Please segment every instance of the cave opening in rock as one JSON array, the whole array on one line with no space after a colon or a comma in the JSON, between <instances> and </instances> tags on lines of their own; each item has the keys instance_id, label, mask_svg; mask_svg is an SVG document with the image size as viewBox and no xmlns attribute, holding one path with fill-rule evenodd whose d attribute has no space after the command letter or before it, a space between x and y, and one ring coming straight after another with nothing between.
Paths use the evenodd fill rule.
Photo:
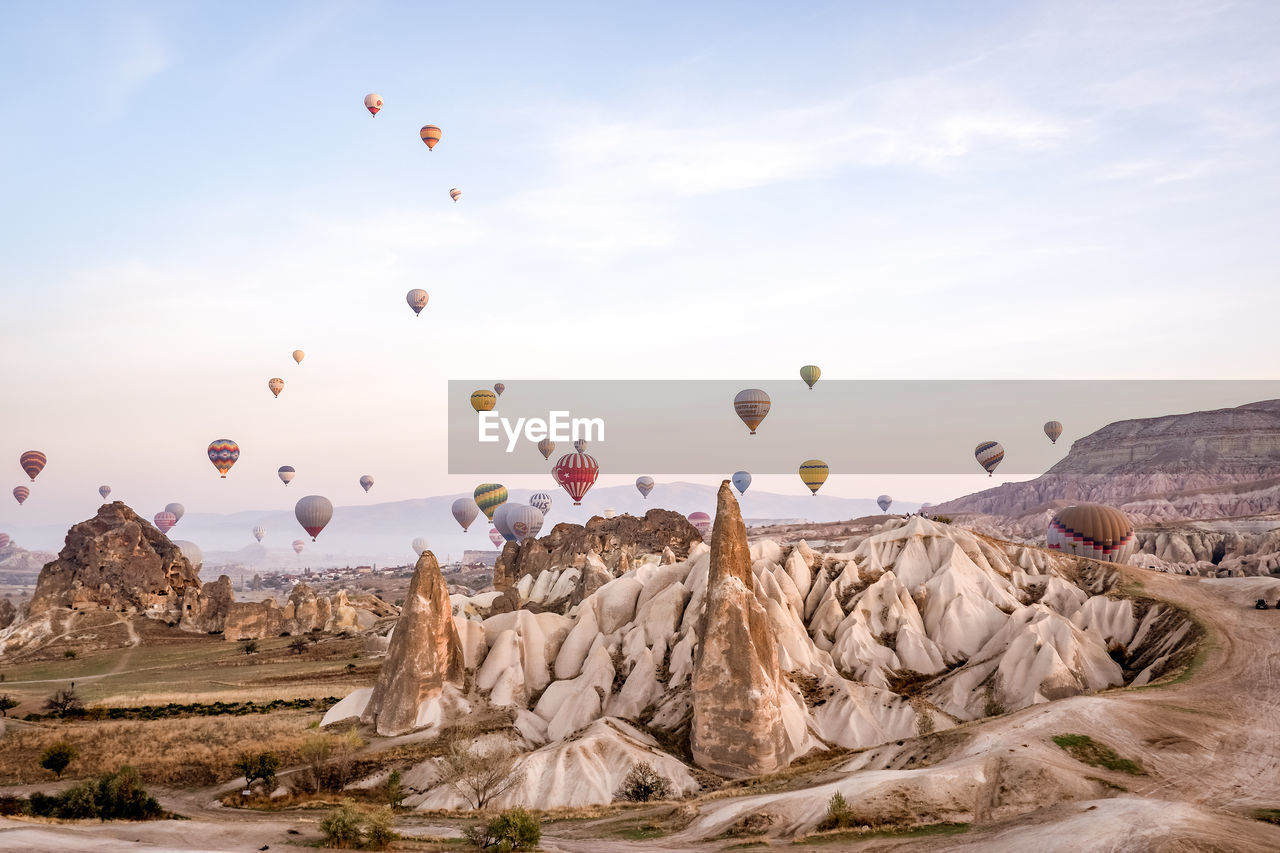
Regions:
<instances>
[{"instance_id":1,"label":"cave opening in rock","mask_svg":"<svg viewBox=\"0 0 1280 853\"><path fill-rule=\"evenodd\" d=\"M1220 541L1214 545L1211 557L1211 561L1215 566L1220 564L1225 556L1226 548L1225 541Z\"/></svg>"}]
</instances>

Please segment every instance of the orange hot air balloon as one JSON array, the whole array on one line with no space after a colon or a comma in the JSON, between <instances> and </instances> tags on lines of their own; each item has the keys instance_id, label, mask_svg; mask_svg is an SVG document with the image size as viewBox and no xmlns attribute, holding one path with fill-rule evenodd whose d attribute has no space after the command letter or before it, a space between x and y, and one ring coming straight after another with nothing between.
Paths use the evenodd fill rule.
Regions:
<instances>
[{"instance_id":1,"label":"orange hot air balloon","mask_svg":"<svg viewBox=\"0 0 1280 853\"><path fill-rule=\"evenodd\" d=\"M20 459L20 466L33 483L35 479L44 468L47 462L47 457L42 451L30 450L21 454Z\"/></svg>"},{"instance_id":2,"label":"orange hot air balloon","mask_svg":"<svg viewBox=\"0 0 1280 853\"><path fill-rule=\"evenodd\" d=\"M268 387L275 397L278 398L279 394L284 388L285 383L284 383L283 379L277 377L269 380Z\"/></svg>"},{"instance_id":3,"label":"orange hot air balloon","mask_svg":"<svg viewBox=\"0 0 1280 853\"><path fill-rule=\"evenodd\" d=\"M441 129L437 126L428 124L422 127L420 131L420 136L422 140L427 146L429 150L434 149L435 145L439 142L442 136Z\"/></svg>"},{"instance_id":4,"label":"orange hot air balloon","mask_svg":"<svg viewBox=\"0 0 1280 853\"><path fill-rule=\"evenodd\" d=\"M305 352L299 349L292 352L292 356L296 363L300 364L303 360L305 356Z\"/></svg>"},{"instance_id":5,"label":"orange hot air balloon","mask_svg":"<svg viewBox=\"0 0 1280 853\"><path fill-rule=\"evenodd\" d=\"M460 189L454 188L449 191L449 195L456 204L462 193Z\"/></svg>"}]
</instances>

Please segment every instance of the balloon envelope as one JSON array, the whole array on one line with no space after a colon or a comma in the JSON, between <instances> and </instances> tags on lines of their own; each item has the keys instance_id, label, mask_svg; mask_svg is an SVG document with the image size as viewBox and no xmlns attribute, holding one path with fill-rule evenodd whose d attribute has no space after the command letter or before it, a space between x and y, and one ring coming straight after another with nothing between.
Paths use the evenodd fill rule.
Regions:
<instances>
[{"instance_id":1,"label":"balloon envelope","mask_svg":"<svg viewBox=\"0 0 1280 853\"><path fill-rule=\"evenodd\" d=\"M456 204L462 193L460 189L454 188L450 190L449 195Z\"/></svg>"},{"instance_id":2,"label":"balloon envelope","mask_svg":"<svg viewBox=\"0 0 1280 853\"><path fill-rule=\"evenodd\" d=\"M477 412L491 411L495 408L497 401L497 395L493 392L487 389L481 389L472 393L470 397L470 402L473 408Z\"/></svg>"},{"instance_id":3,"label":"balloon envelope","mask_svg":"<svg viewBox=\"0 0 1280 853\"><path fill-rule=\"evenodd\" d=\"M491 528L488 535L491 541L494 546L501 546L505 540L502 534L495 528Z\"/></svg>"},{"instance_id":4,"label":"balloon envelope","mask_svg":"<svg viewBox=\"0 0 1280 853\"><path fill-rule=\"evenodd\" d=\"M500 484L492 483L486 483L479 486L475 489L473 495L476 504L489 520L493 520L495 510L508 499L508 490Z\"/></svg>"},{"instance_id":5,"label":"balloon envelope","mask_svg":"<svg viewBox=\"0 0 1280 853\"><path fill-rule=\"evenodd\" d=\"M479 513L479 508L473 498L467 498L463 497L455 500L452 504L451 511L454 518L461 526L464 531L466 531Z\"/></svg>"},{"instance_id":6,"label":"balloon envelope","mask_svg":"<svg viewBox=\"0 0 1280 853\"><path fill-rule=\"evenodd\" d=\"M308 495L298 501L295 507L295 517L303 528L312 536L314 541L332 518L333 510L333 505L327 498L317 495Z\"/></svg>"},{"instance_id":7,"label":"balloon envelope","mask_svg":"<svg viewBox=\"0 0 1280 853\"><path fill-rule=\"evenodd\" d=\"M1137 548L1133 524L1121 510L1098 504L1081 504L1065 507L1056 513L1048 526L1046 533L1047 546L1051 549L1063 551L1092 559L1118 563L1127 561Z\"/></svg>"},{"instance_id":8,"label":"balloon envelope","mask_svg":"<svg viewBox=\"0 0 1280 853\"><path fill-rule=\"evenodd\" d=\"M203 558L202 550L192 542L184 540L177 540L172 543L177 546L193 568L197 568L202 564Z\"/></svg>"},{"instance_id":9,"label":"balloon envelope","mask_svg":"<svg viewBox=\"0 0 1280 853\"><path fill-rule=\"evenodd\" d=\"M538 509L545 516L549 511L553 502L551 496L545 492L537 492L532 495L530 499L530 505Z\"/></svg>"},{"instance_id":10,"label":"balloon envelope","mask_svg":"<svg viewBox=\"0 0 1280 853\"><path fill-rule=\"evenodd\" d=\"M20 466L33 483L39 473L43 470L47 463L47 456L42 452L34 450L30 450L20 454Z\"/></svg>"},{"instance_id":11,"label":"balloon envelope","mask_svg":"<svg viewBox=\"0 0 1280 853\"><path fill-rule=\"evenodd\" d=\"M829 468L826 463L820 460L810 459L802 463L799 467L799 474L804 484L810 489L812 494L816 496L817 492L826 480L829 473Z\"/></svg>"},{"instance_id":12,"label":"balloon envelope","mask_svg":"<svg viewBox=\"0 0 1280 853\"><path fill-rule=\"evenodd\" d=\"M501 396L505 389L505 384L500 382L494 385L493 388L494 392L498 395Z\"/></svg>"},{"instance_id":13,"label":"balloon envelope","mask_svg":"<svg viewBox=\"0 0 1280 853\"><path fill-rule=\"evenodd\" d=\"M425 308L429 300L429 294L424 289L416 288L409 291L406 295L406 302L412 309L416 315L420 315L421 311Z\"/></svg>"},{"instance_id":14,"label":"balloon envelope","mask_svg":"<svg viewBox=\"0 0 1280 853\"><path fill-rule=\"evenodd\" d=\"M8 547L11 542L11 537L7 534L0 533L0 549Z\"/></svg>"},{"instance_id":15,"label":"balloon envelope","mask_svg":"<svg viewBox=\"0 0 1280 853\"><path fill-rule=\"evenodd\" d=\"M734 486L740 494L745 494L745 492L752 482L752 477L750 473L746 471L738 471L733 474L731 479Z\"/></svg>"},{"instance_id":16,"label":"balloon envelope","mask_svg":"<svg viewBox=\"0 0 1280 853\"><path fill-rule=\"evenodd\" d=\"M156 514L153 519L156 527L163 533L167 534L170 529L175 525L176 519L173 513L163 511Z\"/></svg>"},{"instance_id":17,"label":"balloon envelope","mask_svg":"<svg viewBox=\"0 0 1280 853\"><path fill-rule=\"evenodd\" d=\"M887 512L889 508L892 504L893 500L888 494L883 494L877 497L877 503L882 512Z\"/></svg>"},{"instance_id":18,"label":"balloon envelope","mask_svg":"<svg viewBox=\"0 0 1280 853\"><path fill-rule=\"evenodd\" d=\"M1056 444L1057 439L1060 437L1063 431L1063 425L1057 421L1049 421L1044 424L1043 428L1047 437L1051 438L1051 443Z\"/></svg>"},{"instance_id":19,"label":"balloon envelope","mask_svg":"<svg viewBox=\"0 0 1280 853\"><path fill-rule=\"evenodd\" d=\"M261 542L267 533L266 527L260 525L254 527L252 533L255 539L259 542Z\"/></svg>"},{"instance_id":20,"label":"balloon envelope","mask_svg":"<svg viewBox=\"0 0 1280 853\"><path fill-rule=\"evenodd\" d=\"M180 521L185 514L185 508L183 504L176 502L171 502L164 507L165 511L171 513L175 516L175 522Z\"/></svg>"},{"instance_id":21,"label":"balloon envelope","mask_svg":"<svg viewBox=\"0 0 1280 853\"><path fill-rule=\"evenodd\" d=\"M712 519L706 512L694 512L687 517L689 521L705 539L707 534L712 528Z\"/></svg>"},{"instance_id":22,"label":"balloon envelope","mask_svg":"<svg viewBox=\"0 0 1280 853\"><path fill-rule=\"evenodd\" d=\"M414 554L420 557L428 550L428 540L423 537L418 537L412 540L411 547Z\"/></svg>"},{"instance_id":23,"label":"balloon envelope","mask_svg":"<svg viewBox=\"0 0 1280 853\"><path fill-rule=\"evenodd\" d=\"M305 543L303 539L293 540L292 547L296 554L301 554L305 547Z\"/></svg>"},{"instance_id":24,"label":"balloon envelope","mask_svg":"<svg viewBox=\"0 0 1280 853\"><path fill-rule=\"evenodd\" d=\"M100 486L98 490L100 495L103 500L107 499L112 490L110 486L104 485Z\"/></svg>"},{"instance_id":25,"label":"balloon envelope","mask_svg":"<svg viewBox=\"0 0 1280 853\"><path fill-rule=\"evenodd\" d=\"M518 543L522 543L537 536L544 522L544 515L538 508L527 505L515 505L507 516L508 523Z\"/></svg>"},{"instance_id":26,"label":"balloon envelope","mask_svg":"<svg viewBox=\"0 0 1280 853\"><path fill-rule=\"evenodd\" d=\"M584 452L588 445L587 439L577 439L572 442L575 451L580 453Z\"/></svg>"},{"instance_id":27,"label":"balloon envelope","mask_svg":"<svg viewBox=\"0 0 1280 853\"><path fill-rule=\"evenodd\" d=\"M546 438L543 438L538 442L537 447L545 459L549 459L550 455L555 451L556 443Z\"/></svg>"},{"instance_id":28,"label":"balloon envelope","mask_svg":"<svg viewBox=\"0 0 1280 853\"><path fill-rule=\"evenodd\" d=\"M239 458L240 450L237 443L228 439L219 439L210 443L207 451L208 457L222 478L226 478L228 472Z\"/></svg>"},{"instance_id":29,"label":"balloon envelope","mask_svg":"<svg viewBox=\"0 0 1280 853\"><path fill-rule=\"evenodd\" d=\"M287 486L294 478L296 473L295 469L291 466L283 466L278 469L278 476L283 483Z\"/></svg>"},{"instance_id":30,"label":"balloon envelope","mask_svg":"<svg viewBox=\"0 0 1280 853\"><path fill-rule=\"evenodd\" d=\"M371 489L374 484L374 478L368 474L360 476L359 483L366 493Z\"/></svg>"},{"instance_id":31,"label":"balloon envelope","mask_svg":"<svg viewBox=\"0 0 1280 853\"><path fill-rule=\"evenodd\" d=\"M655 486L655 482L653 478L649 476L641 476L634 482L637 489L645 499L651 493Z\"/></svg>"},{"instance_id":32,"label":"balloon envelope","mask_svg":"<svg viewBox=\"0 0 1280 853\"><path fill-rule=\"evenodd\" d=\"M371 115L375 116L382 108L384 103L381 95L374 93L370 93L364 97L364 105Z\"/></svg>"},{"instance_id":33,"label":"balloon envelope","mask_svg":"<svg viewBox=\"0 0 1280 853\"><path fill-rule=\"evenodd\" d=\"M273 394L277 398L284 387L284 383L283 379L277 377L269 379L268 386Z\"/></svg>"},{"instance_id":34,"label":"balloon envelope","mask_svg":"<svg viewBox=\"0 0 1280 853\"><path fill-rule=\"evenodd\" d=\"M292 356L296 363L300 364L303 360L305 356L305 352L299 349L293 351Z\"/></svg>"},{"instance_id":35,"label":"balloon envelope","mask_svg":"<svg viewBox=\"0 0 1280 853\"><path fill-rule=\"evenodd\" d=\"M440 128L434 125L429 124L422 127L420 131L420 137L431 151L443 136Z\"/></svg>"},{"instance_id":36,"label":"balloon envelope","mask_svg":"<svg viewBox=\"0 0 1280 853\"><path fill-rule=\"evenodd\" d=\"M1004 449L1000 443L995 441L984 441L976 446L974 453L976 459L981 466L992 476L995 469L1000 463L1004 457Z\"/></svg>"},{"instance_id":37,"label":"balloon envelope","mask_svg":"<svg viewBox=\"0 0 1280 853\"><path fill-rule=\"evenodd\" d=\"M13 489L13 494L18 504L22 505L29 496L30 492L29 488L24 486L18 486Z\"/></svg>"},{"instance_id":38,"label":"balloon envelope","mask_svg":"<svg viewBox=\"0 0 1280 853\"><path fill-rule=\"evenodd\" d=\"M771 402L767 393L759 389L745 389L736 394L734 400L734 411L749 429L751 434L755 434L757 428L770 411Z\"/></svg>"},{"instance_id":39,"label":"balloon envelope","mask_svg":"<svg viewBox=\"0 0 1280 853\"><path fill-rule=\"evenodd\" d=\"M822 374L819 367L815 365L805 365L800 370L800 375L802 379L808 386L811 390Z\"/></svg>"},{"instance_id":40,"label":"balloon envelope","mask_svg":"<svg viewBox=\"0 0 1280 853\"><path fill-rule=\"evenodd\" d=\"M508 502L503 504L496 509L492 520L495 527L503 537L505 541L515 541L517 537L511 526L511 517L513 512L522 505L511 502Z\"/></svg>"},{"instance_id":41,"label":"balloon envelope","mask_svg":"<svg viewBox=\"0 0 1280 853\"><path fill-rule=\"evenodd\" d=\"M574 500L574 506L580 505L582 498L595 482L599 474L599 464L593 457L582 452L563 455L554 466L552 472L554 478Z\"/></svg>"}]
</instances>

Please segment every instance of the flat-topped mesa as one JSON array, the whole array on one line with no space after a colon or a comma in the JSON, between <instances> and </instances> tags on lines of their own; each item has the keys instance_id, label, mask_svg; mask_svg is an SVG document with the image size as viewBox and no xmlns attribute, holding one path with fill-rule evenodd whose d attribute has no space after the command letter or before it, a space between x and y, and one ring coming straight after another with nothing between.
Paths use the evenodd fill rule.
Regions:
<instances>
[{"instance_id":1,"label":"flat-topped mesa","mask_svg":"<svg viewBox=\"0 0 1280 853\"><path fill-rule=\"evenodd\" d=\"M774 636L765 610L757 601L745 526L728 480L721 484L712 539L703 632L693 667L691 745L694 762L707 770L733 778L774 772L788 764L789 747L781 704L781 678Z\"/></svg>"},{"instance_id":2,"label":"flat-topped mesa","mask_svg":"<svg viewBox=\"0 0 1280 853\"><path fill-rule=\"evenodd\" d=\"M441 710L439 701L446 682L460 683L463 675L463 655L446 585L433 552L425 551L418 560L400 616L393 631L386 658L361 716L361 722L373 726L380 735L397 735L437 722Z\"/></svg>"}]
</instances>

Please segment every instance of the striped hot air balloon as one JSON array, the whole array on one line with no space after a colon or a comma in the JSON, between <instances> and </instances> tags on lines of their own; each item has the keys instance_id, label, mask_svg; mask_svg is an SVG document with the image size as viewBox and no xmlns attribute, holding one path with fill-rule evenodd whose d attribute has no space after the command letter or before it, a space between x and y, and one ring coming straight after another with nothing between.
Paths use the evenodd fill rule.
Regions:
<instances>
[{"instance_id":1,"label":"striped hot air balloon","mask_svg":"<svg viewBox=\"0 0 1280 853\"><path fill-rule=\"evenodd\" d=\"M287 486L294 479L296 472L292 466L281 466L278 470L278 476L283 483Z\"/></svg>"},{"instance_id":2,"label":"striped hot air balloon","mask_svg":"<svg viewBox=\"0 0 1280 853\"><path fill-rule=\"evenodd\" d=\"M100 486L98 490L101 497L105 502L112 490L110 486L104 485Z\"/></svg>"},{"instance_id":3,"label":"striped hot air balloon","mask_svg":"<svg viewBox=\"0 0 1280 853\"><path fill-rule=\"evenodd\" d=\"M332 518L333 510L333 505L327 498L317 495L310 495L299 500L295 507L295 517L303 528L312 536L314 541Z\"/></svg>"},{"instance_id":4,"label":"striped hot air balloon","mask_svg":"<svg viewBox=\"0 0 1280 853\"><path fill-rule=\"evenodd\" d=\"M421 557L428 549L429 544L427 539L423 537L417 537L411 541L411 549L416 556Z\"/></svg>"},{"instance_id":5,"label":"striped hot air balloon","mask_svg":"<svg viewBox=\"0 0 1280 853\"><path fill-rule=\"evenodd\" d=\"M508 490L500 484L492 483L486 483L476 487L473 494L474 501L478 507L485 515L488 520L492 522L497 508L508 500Z\"/></svg>"},{"instance_id":6,"label":"striped hot air balloon","mask_svg":"<svg viewBox=\"0 0 1280 853\"><path fill-rule=\"evenodd\" d=\"M517 505L508 515L508 522L517 542L522 543L531 538L536 538L544 522L544 515L538 508L528 505Z\"/></svg>"},{"instance_id":7,"label":"striped hot air balloon","mask_svg":"<svg viewBox=\"0 0 1280 853\"><path fill-rule=\"evenodd\" d=\"M605 519L612 519L616 517L617 513L616 509L610 508L605 508L602 514Z\"/></svg>"},{"instance_id":8,"label":"striped hot air balloon","mask_svg":"<svg viewBox=\"0 0 1280 853\"><path fill-rule=\"evenodd\" d=\"M292 547L296 554L300 555L305 547L305 541L300 539L293 540Z\"/></svg>"},{"instance_id":9,"label":"striped hot air balloon","mask_svg":"<svg viewBox=\"0 0 1280 853\"><path fill-rule=\"evenodd\" d=\"M21 505L26 501L30 494L30 489L25 486L18 486L13 489L13 495L19 505Z\"/></svg>"},{"instance_id":10,"label":"striped hot air balloon","mask_svg":"<svg viewBox=\"0 0 1280 853\"><path fill-rule=\"evenodd\" d=\"M269 390L272 392L274 397L278 398L279 395L284 388L284 379L277 377L270 379L268 383Z\"/></svg>"},{"instance_id":11,"label":"striped hot air balloon","mask_svg":"<svg viewBox=\"0 0 1280 853\"><path fill-rule=\"evenodd\" d=\"M537 492L532 495L530 499L530 505L536 508L545 515L548 514L553 502L551 496L545 492Z\"/></svg>"},{"instance_id":12,"label":"striped hot air balloon","mask_svg":"<svg viewBox=\"0 0 1280 853\"><path fill-rule=\"evenodd\" d=\"M207 451L209 459L224 479L241 454L237 443L228 439L218 439L210 443Z\"/></svg>"},{"instance_id":13,"label":"striped hot air balloon","mask_svg":"<svg viewBox=\"0 0 1280 853\"><path fill-rule=\"evenodd\" d=\"M984 441L976 446L974 453L976 460L992 477L995 469L1000 463L1004 457L1004 449L1000 443L995 441Z\"/></svg>"},{"instance_id":14,"label":"striped hot air balloon","mask_svg":"<svg viewBox=\"0 0 1280 853\"><path fill-rule=\"evenodd\" d=\"M466 531L479 513L479 508L474 499L462 497L455 500L452 504L451 511L454 518L461 526L464 531Z\"/></svg>"},{"instance_id":15,"label":"striped hot air balloon","mask_svg":"<svg viewBox=\"0 0 1280 853\"><path fill-rule=\"evenodd\" d=\"M811 459L803 462L799 467L799 474L805 486L809 488L814 497L829 476L829 466L821 460Z\"/></svg>"},{"instance_id":16,"label":"striped hot air balloon","mask_svg":"<svg viewBox=\"0 0 1280 853\"><path fill-rule=\"evenodd\" d=\"M642 497L647 499L648 495L651 493L655 486L655 482L653 478L649 476L641 476L634 482L637 489L642 495Z\"/></svg>"},{"instance_id":17,"label":"striped hot air balloon","mask_svg":"<svg viewBox=\"0 0 1280 853\"><path fill-rule=\"evenodd\" d=\"M381 95L374 93L370 93L365 96L364 101L364 105L372 116L376 116L378 112L382 109L384 102Z\"/></svg>"},{"instance_id":18,"label":"striped hot air balloon","mask_svg":"<svg viewBox=\"0 0 1280 853\"><path fill-rule=\"evenodd\" d=\"M363 488L366 493L374 486L374 478L368 474L360 476L359 481L359 485Z\"/></svg>"},{"instance_id":19,"label":"striped hot air balloon","mask_svg":"<svg viewBox=\"0 0 1280 853\"><path fill-rule=\"evenodd\" d=\"M462 194L461 190L457 188L453 188L448 192L453 201L456 203Z\"/></svg>"},{"instance_id":20,"label":"striped hot air balloon","mask_svg":"<svg viewBox=\"0 0 1280 853\"><path fill-rule=\"evenodd\" d=\"M258 525L253 528L252 534L259 543L264 539L267 532L266 526Z\"/></svg>"},{"instance_id":21,"label":"striped hot air balloon","mask_svg":"<svg viewBox=\"0 0 1280 853\"><path fill-rule=\"evenodd\" d=\"M739 491L740 495L744 494L749 487L752 481L752 477L750 473L746 471L737 471L730 477L735 488Z\"/></svg>"},{"instance_id":22,"label":"striped hot air balloon","mask_svg":"<svg viewBox=\"0 0 1280 853\"><path fill-rule=\"evenodd\" d=\"M588 445L587 439L575 439L572 443L574 450L580 453L584 452Z\"/></svg>"},{"instance_id":23,"label":"striped hot air balloon","mask_svg":"<svg viewBox=\"0 0 1280 853\"><path fill-rule=\"evenodd\" d=\"M537 448L544 458L545 459L549 459L550 455L555 451L556 443L547 438L542 438L537 444Z\"/></svg>"},{"instance_id":24,"label":"striped hot air balloon","mask_svg":"<svg viewBox=\"0 0 1280 853\"><path fill-rule=\"evenodd\" d=\"M499 396L501 396L505 390L505 383L499 382L494 384L493 389L495 393Z\"/></svg>"},{"instance_id":25,"label":"striped hot air balloon","mask_svg":"<svg viewBox=\"0 0 1280 853\"><path fill-rule=\"evenodd\" d=\"M292 356L296 363L300 364L305 357L305 352L299 349L292 352Z\"/></svg>"},{"instance_id":26,"label":"striped hot air balloon","mask_svg":"<svg viewBox=\"0 0 1280 853\"><path fill-rule=\"evenodd\" d=\"M580 451L562 456L552 469L553 476L559 484L573 499L575 507L580 505L582 498L595 482L599 474L599 465L596 459L585 453Z\"/></svg>"},{"instance_id":27,"label":"striped hot air balloon","mask_svg":"<svg viewBox=\"0 0 1280 853\"><path fill-rule=\"evenodd\" d=\"M174 514L175 520L175 524L181 520L185 514L185 508L183 504L178 502L171 502L165 506L164 511Z\"/></svg>"},{"instance_id":28,"label":"striped hot air balloon","mask_svg":"<svg viewBox=\"0 0 1280 853\"><path fill-rule=\"evenodd\" d=\"M1126 562L1136 549L1136 539L1132 523L1121 510L1098 504L1081 504L1065 507L1056 513L1048 526L1046 533L1047 546L1051 549L1064 551L1092 559L1119 563Z\"/></svg>"},{"instance_id":29,"label":"striped hot air balloon","mask_svg":"<svg viewBox=\"0 0 1280 853\"><path fill-rule=\"evenodd\" d=\"M1063 426L1060 421L1052 420L1045 423L1043 428L1046 436L1050 438L1052 444L1056 444L1056 442L1063 432Z\"/></svg>"},{"instance_id":30,"label":"striped hot air balloon","mask_svg":"<svg viewBox=\"0 0 1280 853\"><path fill-rule=\"evenodd\" d=\"M488 535L492 544L496 547L501 546L505 540L500 531L499 532L496 527L490 530Z\"/></svg>"},{"instance_id":31,"label":"striped hot air balloon","mask_svg":"<svg viewBox=\"0 0 1280 853\"><path fill-rule=\"evenodd\" d=\"M893 500L888 494L883 494L877 497L877 504L882 512L887 512L892 504Z\"/></svg>"},{"instance_id":32,"label":"striped hot air balloon","mask_svg":"<svg viewBox=\"0 0 1280 853\"><path fill-rule=\"evenodd\" d=\"M712 529L712 520L710 515L704 512L694 512L687 517L689 522L693 525L704 538Z\"/></svg>"},{"instance_id":33,"label":"striped hot air balloon","mask_svg":"<svg viewBox=\"0 0 1280 853\"><path fill-rule=\"evenodd\" d=\"M474 410L478 413L480 412L491 411L495 408L497 401L497 395L493 392L487 389L480 389L473 392L470 397L470 402Z\"/></svg>"},{"instance_id":34,"label":"striped hot air balloon","mask_svg":"<svg viewBox=\"0 0 1280 853\"><path fill-rule=\"evenodd\" d=\"M163 511L156 514L153 520L156 527L163 533L167 534L176 523L177 520L173 513Z\"/></svg>"},{"instance_id":35,"label":"striped hot air balloon","mask_svg":"<svg viewBox=\"0 0 1280 853\"><path fill-rule=\"evenodd\" d=\"M759 389L745 389L736 394L734 400L734 410L739 417L750 430L750 434L754 435L757 428L770 411L771 402L767 393Z\"/></svg>"},{"instance_id":36,"label":"striped hot air balloon","mask_svg":"<svg viewBox=\"0 0 1280 853\"><path fill-rule=\"evenodd\" d=\"M419 316L422 310L427 306L429 299L429 293L421 288L416 288L409 291L406 295L406 302L414 312L415 316Z\"/></svg>"},{"instance_id":37,"label":"striped hot air balloon","mask_svg":"<svg viewBox=\"0 0 1280 853\"><path fill-rule=\"evenodd\" d=\"M7 548L11 542L11 538L8 534L0 533L0 549Z\"/></svg>"},{"instance_id":38,"label":"striped hot air balloon","mask_svg":"<svg viewBox=\"0 0 1280 853\"><path fill-rule=\"evenodd\" d=\"M48 462L46 455L42 452L34 450L30 450L21 454L20 459L20 466L33 483Z\"/></svg>"},{"instance_id":39,"label":"striped hot air balloon","mask_svg":"<svg viewBox=\"0 0 1280 853\"><path fill-rule=\"evenodd\" d=\"M821 371L819 367L815 365L804 365L800 370L800 375L802 379L808 386L811 391L821 375Z\"/></svg>"},{"instance_id":40,"label":"striped hot air balloon","mask_svg":"<svg viewBox=\"0 0 1280 853\"><path fill-rule=\"evenodd\" d=\"M429 124L422 127L420 131L420 137L427 146L429 150L433 150L442 137L441 129L437 126Z\"/></svg>"}]
</instances>

